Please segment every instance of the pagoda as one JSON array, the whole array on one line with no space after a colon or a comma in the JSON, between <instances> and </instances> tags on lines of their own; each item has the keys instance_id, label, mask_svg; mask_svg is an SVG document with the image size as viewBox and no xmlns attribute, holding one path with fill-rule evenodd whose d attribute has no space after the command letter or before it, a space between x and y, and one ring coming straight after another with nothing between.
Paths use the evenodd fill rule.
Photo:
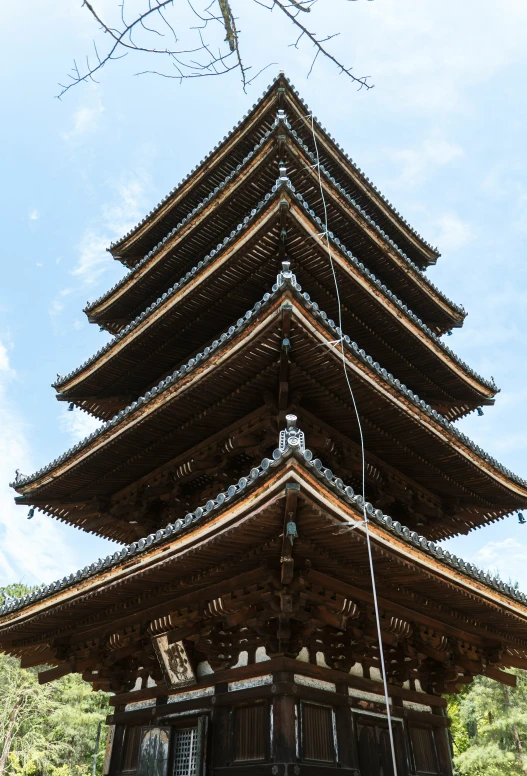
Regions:
<instances>
[{"instance_id":1,"label":"pagoda","mask_svg":"<svg viewBox=\"0 0 527 776\"><path fill-rule=\"evenodd\" d=\"M516 677L507 668L527 668L527 596L443 550L438 542L486 525L527 506L527 485L457 430L454 421L495 401L497 386L474 372L440 338L462 324L466 313L428 280L425 271L440 255L416 233L311 114L282 73L243 120L142 222L109 249L127 269L121 281L85 309L89 320L114 335L92 358L54 384L58 398L101 420L100 428L46 467L13 483L17 502L88 532L120 542L122 548L72 575L5 603L0 610L0 648L20 658L22 667L41 666L41 683L76 671L95 688L113 692L104 776L330 776L452 775L452 761L445 696L482 675L513 687Z\"/></svg>"}]
</instances>

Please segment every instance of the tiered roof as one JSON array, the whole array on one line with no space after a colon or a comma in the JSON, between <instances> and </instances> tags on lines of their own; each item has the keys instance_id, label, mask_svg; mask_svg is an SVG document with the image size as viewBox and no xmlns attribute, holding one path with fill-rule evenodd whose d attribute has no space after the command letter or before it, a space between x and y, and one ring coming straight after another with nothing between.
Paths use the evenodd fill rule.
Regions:
<instances>
[{"instance_id":1,"label":"tiered roof","mask_svg":"<svg viewBox=\"0 0 527 776\"><path fill-rule=\"evenodd\" d=\"M280 267L279 254L281 219L287 222L287 256L304 288L318 297L331 314L337 315L334 281L327 260L327 247L312 233L321 227L320 219L311 215L309 204L288 180L274 185L269 193L233 231L119 332L113 340L79 368L55 383L60 398L76 403L104 420L127 404L127 395L143 390L166 370L186 358L222 325L227 326L270 286ZM436 334L419 318L337 238L333 238L343 305L343 322L347 331L354 334L369 351L415 390L422 394L450 419L459 417L479 405L492 403L497 387L478 375L446 348Z\"/></svg>"},{"instance_id":2,"label":"tiered roof","mask_svg":"<svg viewBox=\"0 0 527 776\"><path fill-rule=\"evenodd\" d=\"M464 320L465 312L428 281L424 272L439 254L417 235L313 118L287 80L280 75L244 120L147 218L110 249L129 269L119 283L85 309L90 320L114 334L114 338L89 360L54 384L58 396L102 420L99 428L46 467L14 482L18 501L90 532L122 542L124 548L80 571L0 607L0 645L28 666L48 663L43 682L76 670L96 687L126 694L141 672L150 671L160 686L140 692L163 696L166 691L155 665L151 636L169 631L173 640L187 639L215 671L234 666L241 649L270 648L269 670L282 670L306 643L311 659L320 647L341 678L357 660L363 665L362 690L375 689L369 670L380 666L364 531L370 530L381 613L379 626L388 657L390 692L412 699L417 679L427 688L426 703L442 705L436 694L456 690L478 673L511 684L515 680L501 669L527 666L527 597L441 549L436 541L480 527L527 505L527 484L458 431L453 421L494 400L498 388L461 361L439 338ZM283 632L274 596L296 599ZM364 461L354 404L360 415L366 450ZM368 503L364 504L363 465Z\"/></svg>"},{"instance_id":3,"label":"tiered roof","mask_svg":"<svg viewBox=\"0 0 527 776\"><path fill-rule=\"evenodd\" d=\"M63 590L70 589L74 593L75 586L82 580L92 580L96 585L107 569L125 569L130 558L149 554L153 547L163 544L173 537L192 533L198 524L209 522L234 503L242 503L254 489L276 475L276 471L287 465L291 469L291 455L304 468L316 476L323 488L336 495L339 501L353 507L353 520L362 520L365 507L369 521L396 536L428 557L440 562L433 568L449 575L452 568L462 575L458 580L465 584L475 580L494 590L514 601L527 605L527 595L511 585L445 550L438 544L412 530L363 499L352 486L347 484L318 458L313 451L298 442L298 438L305 435L296 428L296 416L287 416L295 421L293 431L288 432L286 438L290 443L274 448L270 458L265 458L238 480L206 501L202 499L198 507L155 533L144 536L119 550L68 576L37 589L18 599L13 599L0 607L0 615L18 611L26 605L43 599ZM527 626L523 627L527 640Z\"/></svg>"},{"instance_id":4,"label":"tiered roof","mask_svg":"<svg viewBox=\"0 0 527 776\"><path fill-rule=\"evenodd\" d=\"M174 272L191 268L196 256L207 252L241 223L270 191L276 177L277 163L282 156L288 169L288 174L299 193L307 197L309 212L316 218L324 215L317 173L313 168L314 155L303 146L296 132L285 135L279 133L290 126L284 116L275 122L277 127L263 138L266 142L259 145L217 186L175 227L171 230L111 289L99 299L85 308L91 319L115 332L120 329L135 311L141 312L145 303L155 298L156 293L163 290ZM345 244L352 244L359 260L366 261L399 294L440 333L462 323L465 311L450 301L431 283L415 264L355 201L338 182L321 166L323 184L333 232ZM282 147L277 154L278 138Z\"/></svg>"},{"instance_id":5,"label":"tiered roof","mask_svg":"<svg viewBox=\"0 0 527 776\"><path fill-rule=\"evenodd\" d=\"M159 242L211 192L213 186L218 186L244 159L275 123L279 110L283 110L300 137L312 152L316 151L311 128L311 113L287 78L281 74L270 86L253 108L192 172L130 232L110 247L112 255L131 267ZM352 197L401 248L422 268L435 263L440 255L402 217L313 116L313 125L321 162L342 185L347 184Z\"/></svg>"},{"instance_id":6,"label":"tiered roof","mask_svg":"<svg viewBox=\"0 0 527 776\"><path fill-rule=\"evenodd\" d=\"M236 481L179 519L80 571L0 607L2 647L21 657L24 665L53 664L60 666L46 673L58 676L75 670L90 678L89 669L101 661L100 649L109 648L108 665L122 656L113 650L120 646L124 656L134 649L133 640L142 638L134 624L146 618L153 633L158 623L174 628L197 609L205 611L220 590L231 595L235 610L246 611L265 600L265 593L274 585L273 566L281 551L280 532L290 487L297 488L295 565L303 567L303 599L317 617L337 626L321 604L329 594L334 606L351 599L352 606L371 607L363 509L368 514L381 614L381 627L386 645L398 644L391 634L413 635L427 655L426 638L438 644L434 656L447 649L459 675L481 673L508 684L515 680L501 669L527 666L527 596L445 551L368 503L307 448L293 417L287 416L288 426L274 452ZM375 648L365 660L375 666L378 659ZM100 668L90 680L101 681ZM192 633L191 627L181 628L178 632Z\"/></svg>"},{"instance_id":7,"label":"tiered roof","mask_svg":"<svg viewBox=\"0 0 527 776\"><path fill-rule=\"evenodd\" d=\"M290 316L291 332L289 391L302 396L299 411L312 413L334 430L343 431L348 439L358 441L350 396L341 375L341 353L326 345L338 334L335 324L301 288L289 271L260 301L217 339L84 440L40 472L15 483L23 501L83 527L86 519L90 530L126 540L122 526L104 516L99 523L92 512L104 513L104 507L93 501L109 499L165 465L179 466L191 448L204 444L210 437L261 410L266 392L271 394L278 378L284 311ZM527 483L501 466L345 335L347 361L367 432L367 450L411 480L417 490L430 491L444 500L435 504L438 518L430 524L431 533L438 538L461 532L521 507L527 497ZM446 505L456 508L448 519L445 513Z\"/></svg>"},{"instance_id":8,"label":"tiered roof","mask_svg":"<svg viewBox=\"0 0 527 776\"><path fill-rule=\"evenodd\" d=\"M203 484L212 492L222 479L270 450L269 429L292 407L318 434L323 449L329 445L335 460L356 479L359 454L357 428L339 354L329 343L344 336L346 364L357 396L366 436L369 490L415 528L423 525L434 540L462 533L527 505L527 483L509 472L453 426L452 422L482 405L494 403L496 384L481 377L444 345L439 335L462 323L465 313L429 282L423 271L439 255L399 216L314 119L286 79L281 75L247 116L178 188L110 251L130 269L120 282L86 309L90 319L114 333L114 339L80 367L54 383L59 399L75 404L104 421L97 431L45 468L14 483L19 495L17 500L94 533L129 543L147 528L160 530L179 509L193 507ZM324 203L327 209L332 257L339 289L343 331L338 330L339 305L324 232Z\"/></svg>"}]
</instances>

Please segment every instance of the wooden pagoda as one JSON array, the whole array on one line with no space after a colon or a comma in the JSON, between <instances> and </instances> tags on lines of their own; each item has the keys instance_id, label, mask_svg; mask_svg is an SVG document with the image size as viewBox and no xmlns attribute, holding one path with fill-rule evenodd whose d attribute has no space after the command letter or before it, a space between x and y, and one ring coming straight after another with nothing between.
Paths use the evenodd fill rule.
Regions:
<instances>
[{"instance_id":1,"label":"wooden pagoda","mask_svg":"<svg viewBox=\"0 0 527 776\"><path fill-rule=\"evenodd\" d=\"M380 622L399 775L452 774L445 695L481 674L512 686L510 667L527 668L527 596L446 552L435 542L488 524L527 505L527 485L460 433L451 422L493 401L498 388L460 360L439 337L462 324L465 314L427 279L424 270L438 258L310 114L286 78L281 74L241 123L134 229L110 250L129 269L121 281L86 309L89 318L115 337L83 365L54 384L58 397L101 419L101 428L39 472L16 480L17 501L84 530L120 542L123 548L70 576L3 605L0 611L0 647L21 659L22 666L42 666L42 683L76 671L95 688L113 692L105 773L114 776L183 776L310 775L387 776L393 775L363 514L368 516L380 611ZM366 443L366 505L362 495L362 461L358 427L343 369L343 360L358 406ZM337 324L339 310L327 242L330 246L342 309L342 332ZM326 235L324 202L331 231Z\"/></svg>"}]
</instances>

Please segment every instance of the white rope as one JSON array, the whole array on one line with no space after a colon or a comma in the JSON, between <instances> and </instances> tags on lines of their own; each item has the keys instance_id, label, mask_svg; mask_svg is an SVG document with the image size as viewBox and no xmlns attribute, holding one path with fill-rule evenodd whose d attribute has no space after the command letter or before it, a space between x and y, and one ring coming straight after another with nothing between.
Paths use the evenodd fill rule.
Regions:
<instances>
[{"instance_id":1,"label":"white rope","mask_svg":"<svg viewBox=\"0 0 527 776\"><path fill-rule=\"evenodd\" d=\"M324 223L325 231L318 236L325 237L331 269L335 286L338 308L338 320L341 339L328 342L332 347L340 343L343 371L351 397L358 425L362 459L362 482L363 516L367 549L370 570L380 658L385 699L387 711L387 717L394 776L398 775L392 721L383 646L375 576L374 570L365 494L366 488L366 467L364 437L357 405L352 387L349 378L346 363L344 346L341 303L337 276L334 265L329 236L328 217L327 207L320 172L320 159L314 127L313 115L311 114L305 117L311 120L311 127L317 162L312 168L316 168L324 212Z\"/></svg>"}]
</instances>

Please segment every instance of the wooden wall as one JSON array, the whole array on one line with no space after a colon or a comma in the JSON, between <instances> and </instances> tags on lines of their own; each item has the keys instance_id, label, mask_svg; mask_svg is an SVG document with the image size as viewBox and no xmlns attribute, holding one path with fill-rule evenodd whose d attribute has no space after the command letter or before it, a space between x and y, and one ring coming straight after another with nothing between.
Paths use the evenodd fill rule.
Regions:
<instances>
[{"instance_id":1,"label":"wooden wall","mask_svg":"<svg viewBox=\"0 0 527 776\"><path fill-rule=\"evenodd\" d=\"M130 703L110 719L116 724L109 776L264 776L322 776L332 774L344 776L394 776L386 710L380 695L355 691L346 684L328 690L328 683L288 672L281 672L243 682L219 684L206 694L199 690L191 690L171 698L160 697L139 708ZM448 722L442 710L393 698L392 711L398 776L452 776Z\"/></svg>"}]
</instances>

